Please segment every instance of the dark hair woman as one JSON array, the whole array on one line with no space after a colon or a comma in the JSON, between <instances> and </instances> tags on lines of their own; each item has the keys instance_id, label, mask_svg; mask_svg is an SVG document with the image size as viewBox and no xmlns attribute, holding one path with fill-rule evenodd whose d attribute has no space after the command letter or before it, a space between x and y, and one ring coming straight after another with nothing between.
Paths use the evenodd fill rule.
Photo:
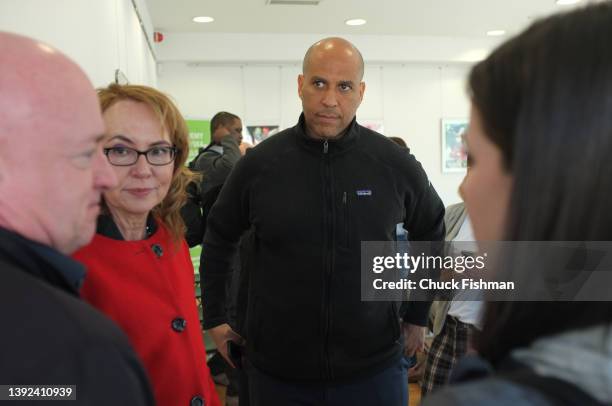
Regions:
<instances>
[{"instance_id":1,"label":"dark hair woman","mask_svg":"<svg viewBox=\"0 0 612 406\"><path fill-rule=\"evenodd\" d=\"M612 159L612 26L612 3L604 2L538 21L525 31L496 49L488 58L473 68L468 85L472 103L471 123L466 137L472 166L463 186L464 196L477 241L612 241ZM505 405L592 404L612 402L612 304L607 302L512 302L488 302L482 332L477 343L478 352L496 373L488 378L474 380L439 391L426 399L424 405ZM522 268L512 271L525 273L536 271ZM509 373L508 365L515 365Z\"/></svg>"}]
</instances>

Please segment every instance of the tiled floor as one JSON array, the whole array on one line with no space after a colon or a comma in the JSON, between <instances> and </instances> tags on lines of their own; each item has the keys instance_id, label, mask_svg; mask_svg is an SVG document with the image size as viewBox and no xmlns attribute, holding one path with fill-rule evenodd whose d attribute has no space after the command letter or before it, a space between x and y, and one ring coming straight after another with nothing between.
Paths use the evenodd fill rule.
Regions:
<instances>
[{"instance_id":1,"label":"tiled floor","mask_svg":"<svg viewBox=\"0 0 612 406\"><path fill-rule=\"evenodd\" d=\"M409 406L418 406L420 401L420 389L417 383L410 383L409 386ZM225 405L225 393L226 387L218 385L216 388L222 405Z\"/></svg>"}]
</instances>

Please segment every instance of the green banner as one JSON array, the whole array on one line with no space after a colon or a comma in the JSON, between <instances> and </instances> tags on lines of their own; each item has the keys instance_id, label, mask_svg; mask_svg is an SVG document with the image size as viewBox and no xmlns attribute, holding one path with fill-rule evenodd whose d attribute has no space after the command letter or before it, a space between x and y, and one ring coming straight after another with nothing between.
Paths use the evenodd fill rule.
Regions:
<instances>
[{"instance_id":1,"label":"green banner","mask_svg":"<svg viewBox=\"0 0 612 406\"><path fill-rule=\"evenodd\" d=\"M204 147L208 145L210 141L210 120L186 120L187 125L189 130L189 135L190 149L188 158L187 163L190 162L197 155L199 148Z\"/></svg>"},{"instance_id":2,"label":"green banner","mask_svg":"<svg viewBox=\"0 0 612 406\"><path fill-rule=\"evenodd\" d=\"M201 245L197 245L189 250L195 273L199 273L200 258L201 252Z\"/></svg>"},{"instance_id":3,"label":"green banner","mask_svg":"<svg viewBox=\"0 0 612 406\"><path fill-rule=\"evenodd\" d=\"M190 149L187 163L191 162L197 154L199 149L208 145L210 141L210 120L194 120L186 120L189 131L189 137ZM201 245L199 245L190 249L190 254L195 272L198 273L199 271L200 256L201 250Z\"/></svg>"}]
</instances>

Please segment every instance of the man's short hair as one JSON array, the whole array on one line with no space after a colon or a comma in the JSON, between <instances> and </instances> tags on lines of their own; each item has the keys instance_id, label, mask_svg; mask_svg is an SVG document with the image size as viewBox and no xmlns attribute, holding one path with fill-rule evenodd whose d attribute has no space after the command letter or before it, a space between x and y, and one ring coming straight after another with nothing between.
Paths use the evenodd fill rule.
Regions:
<instances>
[{"instance_id":1,"label":"man's short hair","mask_svg":"<svg viewBox=\"0 0 612 406\"><path fill-rule=\"evenodd\" d=\"M397 144L402 147L406 147L407 149L407 145L406 143L402 138L396 137L388 137L389 139Z\"/></svg>"},{"instance_id":2,"label":"man's short hair","mask_svg":"<svg viewBox=\"0 0 612 406\"><path fill-rule=\"evenodd\" d=\"M221 111L214 115L211 121L211 136L218 127L223 126L228 126L232 124L234 120L241 120L238 116L229 112Z\"/></svg>"}]
</instances>

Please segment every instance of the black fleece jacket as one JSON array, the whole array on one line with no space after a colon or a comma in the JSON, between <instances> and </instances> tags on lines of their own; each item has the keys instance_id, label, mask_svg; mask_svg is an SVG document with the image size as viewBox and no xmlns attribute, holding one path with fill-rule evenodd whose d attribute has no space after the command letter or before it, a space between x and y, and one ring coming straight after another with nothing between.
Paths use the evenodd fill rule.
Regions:
<instances>
[{"instance_id":1,"label":"black fleece jacket","mask_svg":"<svg viewBox=\"0 0 612 406\"><path fill-rule=\"evenodd\" d=\"M360 271L360 241L389 241L395 239L396 224L403 222L412 240L438 241L444 238L444 207L418 160L385 137L353 122L340 139L326 141L309 138L305 133L303 113L297 125L268 139L253 149L236 164L211 211L204 240L201 267L203 277L204 327L208 329L227 322L225 288L237 242L245 230L252 229L253 234L248 255L243 260L243 271L248 279L248 303L245 307L246 319L247 356L254 366L271 375L291 381L334 382L371 375L399 359L403 349L397 302L361 302ZM402 316L404 321L425 326L430 302L411 302Z\"/></svg>"}]
</instances>

